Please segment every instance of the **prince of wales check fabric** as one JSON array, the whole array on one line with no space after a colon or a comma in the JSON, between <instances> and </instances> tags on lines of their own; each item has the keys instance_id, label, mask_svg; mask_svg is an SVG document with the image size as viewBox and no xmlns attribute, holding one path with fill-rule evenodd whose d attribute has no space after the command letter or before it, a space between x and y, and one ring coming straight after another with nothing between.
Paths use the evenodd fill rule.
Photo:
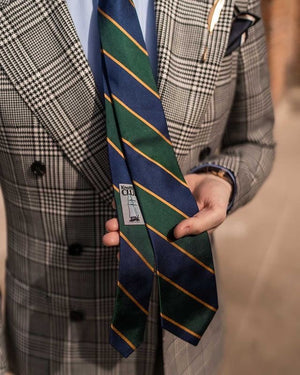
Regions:
<instances>
[{"instance_id":1,"label":"prince of wales check fabric","mask_svg":"<svg viewBox=\"0 0 300 375\"><path fill-rule=\"evenodd\" d=\"M103 58L107 136L112 177L120 228L120 258L118 288L114 313L111 326L110 342L125 357L129 356L143 340L143 335L146 321L154 271L158 276L161 326L191 344L196 345L213 317L218 307L216 286L211 249L207 232L196 236L189 236L176 241L172 237L172 230L180 221L193 215L198 211L196 203L186 183L178 165L170 139L163 110L152 72L148 55L142 35L134 5L131 0L112 1L108 0L99 0L99 25Z\"/></svg>"},{"instance_id":2,"label":"prince of wales check fabric","mask_svg":"<svg viewBox=\"0 0 300 375\"><path fill-rule=\"evenodd\" d=\"M0 0L0 182L7 214L6 310L3 335L8 350L1 346L0 375L9 370L16 375L96 375L159 375L155 365L159 342L157 289L153 288L143 344L125 360L109 344L109 326L115 302L118 263L115 254L117 250L103 246L101 238L105 231L105 222L113 216L110 173L108 168L105 124L100 97L66 4L65 0ZM173 145L182 171L186 173L194 166L210 162L230 168L236 176L238 189L232 212L251 200L270 172L274 155L274 143L272 135L273 116L268 77L263 23L259 22L250 28L246 43L224 58L232 23L233 1L227 0L216 29L208 37L207 18L214 0L155 0L158 54L158 86ZM222 291L219 287L219 309L196 348L163 329L163 359L165 375L214 374L221 359ZM261 16L259 0L236 0L239 9ZM47 168L43 177L36 177L30 170L34 160L41 160ZM83 250L80 256L68 255L68 245L82 243ZM83 320L76 322L70 319L70 311L83 311ZM207 63L199 64L207 39L209 50ZM5 353L9 356L5 367ZM204 151L206 159L200 158ZM219 264L216 256L215 267Z\"/></svg>"}]
</instances>

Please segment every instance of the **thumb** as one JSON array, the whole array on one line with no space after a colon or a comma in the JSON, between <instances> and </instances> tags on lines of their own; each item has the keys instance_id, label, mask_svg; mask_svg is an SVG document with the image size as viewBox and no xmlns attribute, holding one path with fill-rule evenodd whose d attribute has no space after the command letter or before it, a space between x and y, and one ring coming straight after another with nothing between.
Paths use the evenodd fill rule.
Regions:
<instances>
[{"instance_id":1,"label":"thumb","mask_svg":"<svg viewBox=\"0 0 300 375\"><path fill-rule=\"evenodd\" d=\"M226 216L226 212L219 208L204 208L192 217L184 220L179 223L174 229L173 233L175 238L178 239L190 235L196 235L206 231L212 230L219 225L225 220Z\"/></svg>"}]
</instances>

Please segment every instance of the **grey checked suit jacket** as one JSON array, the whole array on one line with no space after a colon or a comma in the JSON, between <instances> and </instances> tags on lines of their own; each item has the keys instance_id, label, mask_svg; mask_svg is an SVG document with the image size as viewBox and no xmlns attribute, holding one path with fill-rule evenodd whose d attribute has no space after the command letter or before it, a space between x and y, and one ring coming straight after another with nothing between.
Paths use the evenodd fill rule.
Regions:
<instances>
[{"instance_id":1,"label":"grey checked suit jacket","mask_svg":"<svg viewBox=\"0 0 300 375\"><path fill-rule=\"evenodd\" d=\"M106 146L103 108L88 64L64 0L0 0L0 44L1 48L0 89L0 181L5 201L8 230L8 255L6 265L6 305L1 350L3 371L6 365L17 375L73 374L157 375L162 373L159 359L163 353L165 375L215 375L221 356L220 310L197 347L193 347L165 332L161 341L158 319L157 295L154 291L145 342L132 356L124 360L108 345L108 330L114 302L117 268L116 249L104 248L101 243L105 221L114 215L111 205L112 194ZM159 87L170 133L181 168L185 173L194 166L209 162L225 166L234 172L237 180L237 194L232 211L248 202L255 194L269 173L274 155L274 144L272 136L273 116L269 86L262 21L250 28L248 42L228 56L224 57L232 21L234 2L243 11L248 10L260 16L259 0L226 0L219 22L211 35L207 29L207 19L214 0L155 0L158 33ZM41 161L47 168L43 177L32 174L31 166L34 161ZM209 55L204 63L200 61L207 45ZM71 244L76 244L79 255L74 255ZM221 284L218 291L222 301Z\"/></svg>"}]
</instances>

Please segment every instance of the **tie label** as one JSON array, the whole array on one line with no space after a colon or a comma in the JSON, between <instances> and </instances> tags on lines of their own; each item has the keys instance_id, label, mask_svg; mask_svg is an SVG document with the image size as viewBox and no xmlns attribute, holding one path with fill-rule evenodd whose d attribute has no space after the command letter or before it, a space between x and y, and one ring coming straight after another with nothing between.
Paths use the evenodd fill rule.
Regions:
<instances>
[{"instance_id":1,"label":"tie label","mask_svg":"<svg viewBox=\"0 0 300 375\"><path fill-rule=\"evenodd\" d=\"M119 184L119 189L121 201L122 210L124 222L125 225L144 225L143 217L134 190L133 185L129 184Z\"/></svg>"}]
</instances>

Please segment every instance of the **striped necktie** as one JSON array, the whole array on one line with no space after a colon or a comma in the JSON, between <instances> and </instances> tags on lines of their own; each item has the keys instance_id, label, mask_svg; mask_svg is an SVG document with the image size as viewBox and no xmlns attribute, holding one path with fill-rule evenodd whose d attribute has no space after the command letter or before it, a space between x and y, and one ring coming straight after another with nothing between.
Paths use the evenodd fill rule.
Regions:
<instances>
[{"instance_id":1,"label":"striped necktie","mask_svg":"<svg viewBox=\"0 0 300 375\"><path fill-rule=\"evenodd\" d=\"M196 345L213 317L217 307L217 295L212 255L208 236L206 232L196 236L189 236L175 241L172 237L173 228L183 219L194 215L198 210L197 205L186 183L178 165L168 132L167 125L134 5L133 0L100 0L98 9L99 27L103 60L104 90L108 147L112 178L120 229L120 257L117 293L110 333L110 343L126 358L142 343L148 312L149 301L152 287L153 275L157 274L159 293L161 323L162 327L192 344Z\"/></svg>"}]
</instances>

